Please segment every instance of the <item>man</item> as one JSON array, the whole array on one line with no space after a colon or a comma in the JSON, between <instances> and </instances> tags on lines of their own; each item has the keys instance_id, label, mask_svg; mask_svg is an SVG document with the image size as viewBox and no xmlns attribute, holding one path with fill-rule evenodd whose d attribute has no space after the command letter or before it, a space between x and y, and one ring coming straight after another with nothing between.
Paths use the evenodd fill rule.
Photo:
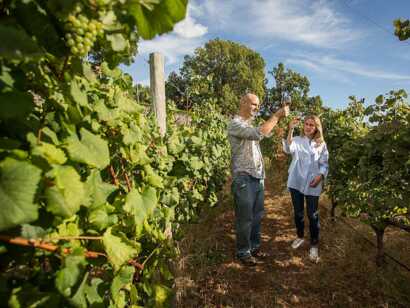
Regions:
<instances>
[{"instance_id":1,"label":"man","mask_svg":"<svg viewBox=\"0 0 410 308\"><path fill-rule=\"evenodd\" d=\"M258 110L260 102L256 95L249 93L242 97L240 101L239 114L233 118L228 127L228 135L231 146L232 172L232 191L234 199L235 213L236 241L236 255L243 264L251 266L256 265L256 258L265 256L260 251L260 232L261 220L264 213L264 180L265 174L262 156L259 143L262 138L269 135L272 130L277 124L281 118L287 116L289 112L289 106L284 106L271 116L268 120L258 127L252 127L251 122Z\"/></svg>"}]
</instances>

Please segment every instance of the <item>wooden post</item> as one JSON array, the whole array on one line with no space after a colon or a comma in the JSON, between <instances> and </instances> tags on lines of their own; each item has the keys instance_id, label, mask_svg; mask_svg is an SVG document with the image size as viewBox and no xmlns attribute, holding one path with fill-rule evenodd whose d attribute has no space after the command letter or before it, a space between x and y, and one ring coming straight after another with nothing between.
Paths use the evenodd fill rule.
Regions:
<instances>
[{"instance_id":1,"label":"wooden post","mask_svg":"<svg viewBox=\"0 0 410 308\"><path fill-rule=\"evenodd\" d=\"M150 85L151 93L153 101L153 105L154 111L156 115L157 122L161 136L164 137L166 132L166 104L165 91L164 68L164 58L162 54L158 53L150 53Z\"/></svg>"}]
</instances>

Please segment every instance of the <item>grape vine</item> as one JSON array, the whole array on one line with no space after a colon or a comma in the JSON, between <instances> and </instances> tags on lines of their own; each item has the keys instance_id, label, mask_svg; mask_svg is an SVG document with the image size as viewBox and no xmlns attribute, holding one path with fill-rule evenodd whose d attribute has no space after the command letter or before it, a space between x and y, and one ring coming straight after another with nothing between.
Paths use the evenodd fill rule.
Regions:
<instances>
[{"instance_id":1,"label":"grape vine","mask_svg":"<svg viewBox=\"0 0 410 308\"><path fill-rule=\"evenodd\" d=\"M177 126L172 120L175 110L169 109L169 132L164 139L159 134L152 114L145 106L137 104L133 98L134 90L130 76L124 74L115 66L120 62L127 62L134 54L139 35L147 40L157 34L171 30L173 25L184 17L187 3L181 0L151 1L38 1L2 3L1 9L0 36L6 47L0 50L0 201L2 208L0 215L1 290L0 299L11 307L53 307L66 306L85 307L166 306L171 297L172 277L170 262L176 255L173 239L180 236L180 224L195 218L203 207L212 206L217 202L216 193L221 189L227 170L228 158L224 119L210 102L206 112L193 111L190 126Z\"/></svg>"}]
</instances>

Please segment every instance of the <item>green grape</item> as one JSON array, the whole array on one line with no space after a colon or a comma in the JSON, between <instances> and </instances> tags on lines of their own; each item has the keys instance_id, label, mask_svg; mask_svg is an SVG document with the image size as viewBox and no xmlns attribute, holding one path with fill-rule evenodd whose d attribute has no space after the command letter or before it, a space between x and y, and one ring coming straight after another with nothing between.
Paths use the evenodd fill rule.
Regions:
<instances>
[{"instance_id":1,"label":"green grape","mask_svg":"<svg viewBox=\"0 0 410 308\"><path fill-rule=\"evenodd\" d=\"M93 43L91 39L90 41L90 39L86 37L84 40L84 45L89 46L91 46Z\"/></svg>"},{"instance_id":2,"label":"green grape","mask_svg":"<svg viewBox=\"0 0 410 308\"><path fill-rule=\"evenodd\" d=\"M74 24L72 25L76 28L79 28L81 25L81 23L76 19L72 22Z\"/></svg>"},{"instance_id":3,"label":"green grape","mask_svg":"<svg viewBox=\"0 0 410 308\"><path fill-rule=\"evenodd\" d=\"M68 21L72 23L74 23L74 22L76 19L74 15L69 15L68 17Z\"/></svg>"},{"instance_id":4,"label":"green grape","mask_svg":"<svg viewBox=\"0 0 410 308\"><path fill-rule=\"evenodd\" d=\"M72 47L73 46L75 45L75 41L73 39L69 39L67 42L68 46Z\"/></svg>"},{"instance_id":5,"label":"green grape","mask_svg":"<svg viewBox=\"0 0 410 308\"><path fill-rule=\"evenodd\" d=\"M75 10L78 14L79 13L82 11L82 5L81 4L77 4L75 8Z\"/></svg>"},{"instance_id":6,"label":"green grape","mask_svg":"<svg viewBox=\"0 0 410 308\"><path fill-rule=\"evenodd\" d=\"M70 33L66 33L65 36L66 40L68 40L72 39L72 34Z\"/></svg>"},{"instance_id":7,"label":"green grape","mask_svg":"<svg viewBox=\"0 0 410 308\"><path fill-rule=\"evenodd\" d=\"M70 48L70 49L73 54L77 54L79 50L78 49L78 48L74 46Z\"/></svg>"},{"instance_id":8,"label":"green grape","mask_svg":"<svg viewBox=\"0 0 410 308\"><path fill-rule=\"evenodd\" d=\"M79 43L78 42L77 47L79 50L84 49L84 44L83 43Z\"/></svg>"},{"instance_id":9,"label":"green grape","mask_svg":"<svg viewBox=\"0 0 410 308\"><path fill-rule=\"evenodd\" d=\"M87 25L88 24L88 20L84 15L80 15L78 18L83 24Z\"/></svg>"}]
</instances>

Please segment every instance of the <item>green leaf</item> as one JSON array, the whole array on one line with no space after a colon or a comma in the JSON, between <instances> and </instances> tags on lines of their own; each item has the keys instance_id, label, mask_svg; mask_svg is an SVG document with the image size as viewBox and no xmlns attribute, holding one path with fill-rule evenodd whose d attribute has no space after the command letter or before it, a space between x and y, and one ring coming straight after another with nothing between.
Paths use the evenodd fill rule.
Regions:
<instances>
[{"instance_id":1,"label":"green leaf","mask_svg":"<svg viewBox=\"0 0 410 308\"><path fill-rule=\"evenodd\" d=\"M87 285L87 281L89 273L87 271L84 275L83 279L75 294L72 298L69 299L69 302L74 306L80 308L86 308L88 307L86 299L86 293L85 293Z\"/></svg>"},{"instance_id":2,"label":"green leaf","mask_svg":"<svg viewBox=\"0 0 410 308\"><path fill-rule=\"evenodd\" d=\"M0 24L0 57L8 59L38 58L44 55L44 53L37 44L23 29L19 28L9 25Z\"/></svg>"},{"instance_id":3,"label":"green leaf","mask_svg":"<svg viewBox=\"0 0 410 308\"><path fill-rule=\"evenodd\" d=\"M133 282L133 277L135 272L135 268L131 266L125 266L120 269L120 270L115 276L112 282L111 287L111 295L114 302L116 304L120 303L122 301L122 297L118 295L120 295L120 290L125 289L130 290L131 286Z\"/></svg>"},{"instance_id":4,"label":"green leaf","mask_svg":"<svg viewBox=\"0 0 410 308\"><path fill-rule=\"evenodd\" d=\"M87 264L84 255L82 248L74 250L72 254L67 256L64 260L64 267L58 271L56 275L55 284L57 289L63 296L68 297L72 296L72 289L77 283L80 278L86 264Z\"/></svg>"},{"instance_id":5,"label":"green leaf","mask_svg":"<svg viewBox=\"0 0 410 308\"><path fill-rule=\"evenodd\" d=\"M118 220L118 218L116 214L109 215L109 209L107 208L112 207L112 206L105 204L93 209L89 214L88 218L89 222L99 230L101 230L105 229L110 226L117 224Z\"/></svg>"},{"instance_id":6,"label":"green leaf","mask_svg":"<svg viewBox=\"0 0 410 308\"><path fill-rule=\"evenodd\" d=\"M144 170L146 174L144 178L146 182L147 182L151 185L158 188L164 188L162 178L155 172L151 166L151 165L146 164L148 165L144 165Z\"/></svg>"},{"instance_id":7,"label":"green leaf","mask_svg":"<svg viewBox=\"0 0 410 308\"><path fill-rule=\"evenodd\" d=\"M114 126L115 121L118 115L115 109L108 108L104 102L100 100L95 105L94 109L97 114L100 121L103 121L108 123L108 125Z\"/></svg>"},{"instance_id":8,"label":"green leaf","mask_svg":"<svg viewBox=\"0 0 410 308\"><path fill-rule=\"evenodd\" d=\"M7 158L0 163L0 202L1 206L0 217L0 231L24 223L28 223L37 219L38 215L38 205L33 203L35 194L40 180L41 170L27 162L18 161L10 158Z\"/></svg>"},{"instance_id":9,"label":"green leaf","mask_svg":"<svg viewBox=\"0 0 410 308\"><path fill-rule=\"evenodd\" d=\"M105 168L109 163L109 154L108 143L99 136L94 134L90 132L84 128L81 128L80 132L81 136L81 142L76 135L71 135L66 141L66 147L70 157L74 161L84 163L96 168L101 169Z\"/></svg>"},{"instance_id":10,"label":"green leaf","mask_svg":"<svg viewBox=\"0 0 410 308\"><path fill-rule=\"evenodd\" d=\"M86 78L89 82L97 82L97 77L93 70L92 69L91 65L87 62L83 62L82 65L83 73Z\"/></svg>"},{"instance_id":11,"label":"green leaf","mask_svg":"<svg viewBox=\"0 0 410 308\"><path fill-rule=\"evenodd\" d=\"M108 228L103 236L103 244L108 257L109 262L111 263L115 271L118 271L122 265L138 255L140 251L140 244L135 242L129 241L125 236L121 234L118 236L111 234L112 228Z\"/></svg>"},{"instance_id":12,"label":"green leaf","mask_svg":"<svg viewBox=\"0 0 410 308\"><path fill-rule=\"evenodd\" d=\"M86 182L86 189L90 200L89 203L89 207L92 208L97 207L107 202L107 199L110 194L118 188L111 184L103 182L99 170L92 170L89 175Z\"/></svg>"},{"instance_id":13,"label":"green leaf","mask_svg":"<svg viewBox=\"0 0 410 308\"><path fill-rule=\"evenodd\" d=\"M81 106L88 106L88 100L86 92L83 91L80 87L80 86L76 80L72 80L71 82L70 89L70 93L73 100Z\"/></svg>"},{"instance_id":14,"label":"green leaf","mask_svg":"<svg viewBox=\"0 0 410 308\"><path fill-rule=\"evenodd\" d=\"M195 156L192 156L190 161L189 163L192 169L194 170L198 170L204 167L204 165L202 161L200 161L199 157Z\"/></svg>"},{"instance_id":15,"label":"green leaf","mask_svg":"<svg viewBox=\"0 0 410 308\"><path fill-rule=\"evenodd\" d=\"M72 218L65 219L62 223L57 226L57 232L51 234L50 237L64 237L69 236L67 237L74 236L78 236L82 234L82 232L78 225L76 221L77 217L75 216L70 217Z\"/></svg>"},{"instance_id":16,"label":"green leaf","mask_svg":"<svg viewBox=\"0 0 410 308\"><path fill-rule=\"evenodd\" d=\"M132 162L139 165L145 165L149 163L150 163L150 159L146 153L147 147L140 143L135 143L135 145L131 148L129 152L130 153L129 155Z\"/></svg>"},{"instance_id":17,"label":"green leaf","mask_svg":"<svg viewBox=\"0 0 410 308\"><path fill-rule=\"evenodd\" d=\"M49 128L48 127L44 127L42 130L43 136L50 141L55 145L59 145L60 143L56 134L56 133Z\"/></svg>"},{"instance_id":18,"label":"green leaf","mask_svg":"<svg viewBox=\"0 0 410 308\"><path fill-rule=\"evenodd\" d=\"M36 144L32 150L32 155L37 156L43 157L45 159L51 164L63 164L65 163L67 159L65 153L54 145L49 143L43 142L39 145Z\"/></svg>"},{"instance_id":19,"label":"green leaf","mask_svg":"<svg viewBox=\"0 0 410 308\"><path fill-rule=\"evenodd\" d=\"M117 33L115 34L107 35L107 40L111 42L112 49L115 51L121 51L127 48L128 44L127 40L125 39L121 33Z\"/></svg>"},{"instance_id":20,"label":"green leaf","mask_svg":"<svg viewBox=\"0 0 410 308\"><path fill-rule=\"evenodd\" d=\"M128 212L133 216L136 229L136 235L139 236L142 230L143 222L150 216L157 205L157 198L155 189L151 187L147 187L142 194L136 189L134 189L128 193L124 207L124 211Z\"/></svg>"},{"instance_id":21,"label":"green leaf","mask_svg":"<svg viewBox=\"0 0 410 308\"><path fill-rule=\"evenodd\" d=\"M46 174L52 181L52 186L47 187L45 193L47 200L47 209L54 214L65 217L70 217L78 211L81 205L85 200L85 192L84 185L81 181L80 176L74 168L70 166L59 166L55 165L51 171Z\"/></svg>"},{"instance_id":22,"label":"green leaf","mask_svg":"<svg viewBox=\"0 0 410 308\"><path fill-rule=\"evenodd\" d=\"M40 289L27 283L22 286L13 289L10 295L8 302L8 307L13 308L23 308L52 307L60 307L61 305L60 296L54 292L43 292L39 290Z\"/></svg>"},{"instance_id":23,"label":"green leaf","mask_svg":"<svg viewBox=\"0 0 410 308\"><path fill-rule=\"evenodd\" d=\"M16 118L21 119L28 115L32 111L34 106L31 95L30 94L17 91L10 92L0 93L0 119L6 120L9 119L14 119Z\"/></svg>"},{"instance_id":24,"label":"green leaf","mask_svg":"<svg viewBox=\"0 0 410 308\"><path fill-rule=\"evenodd\" d=\"M27 33L36 38L36 40L41 47L46 49L50 53L58 57L62 57L67 49L58 32L55 17L40 6L37 1L17 1L15 4L15 10L13 13L17 18L19 24L24 28Z\"/></svg>"},{"instance_id":25,"label":"green leaf","mask_svg":"<svg viewBox=\"0 0 410 308\"><path fill-rule=\"evenodd\" d=\"M100 286L104 284L103 280L99 278L93 278L91 281L91 285L86 285L84 290L87 300L91 307L100 308L104 308L105 306L103 300L103 298L104 294L99 294Z\"/></svg>"},{"instance_id":26,"label":"green leaf","mask_svg":"<svg viewBox=\"0 0 410 308\"><path fill-rule=\"evenodd\" d=\"M139 35L144 39L151 39L156 35L171 31L176 23L185 18L187 4L187 0L163 0L157 5L153 6L151 10L140 4L136 4L135 2L131 2L129 9L130 14L135 18L137 25Z\"/></svg>"},{"instance_id":27,"label":"green leaf","mask_svg":"<svg viewBox=\"0 0 410 308\"><path fill-rule=\"evenodd\" d=\"M127 113L128 114L139 114L143 112L143 107L139 105L131 98L122 91L117 91L115 94L115 106L120 110Z\"/></svg>"},{"instance_id":28,"label":"green leaf","mask_svg":"<svg viewBox=\"0 0 410 308\"><path fill-rule=\"evenodd\" d=\"M121 128L121 132L124 137L123 140L124 144L129 145L133 145L142 140L142 132L140 128L136 126L133 126L129 128L127 127Z\"/></svg>"},{"instance_id":29,"label":"green leaf","mask_svg":"<svg viewBox=\"0 0 410 308\"><path fill-rule=\"evenodd\" d=\"M154 291L155 297L154 296L156 307L164 307L172 294L172 289L164 285L160 284L156 284L154 287Z\"/></svg>"}]
</instances>

